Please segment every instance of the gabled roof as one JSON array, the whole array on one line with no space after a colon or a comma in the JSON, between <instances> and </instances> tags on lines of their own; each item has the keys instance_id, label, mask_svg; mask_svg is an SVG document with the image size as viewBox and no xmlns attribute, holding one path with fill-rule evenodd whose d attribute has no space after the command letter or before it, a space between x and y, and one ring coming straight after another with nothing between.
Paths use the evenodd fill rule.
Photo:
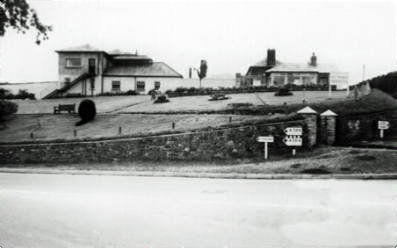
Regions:
<instances>
[{"instance_id":1,"label":"gabled roof","mask_svg":"<svg viewBox=\"0 0 397 248\"><path fill-rule=\"evenodd\" d=\"M282 63L266 71L267 72L328 72L339 71L339 69L333 64L318 64L315 66L313 66L307 63L307 64L286 63Z\"/></svg>"},{"instance_id":2,"label":"gabled roof","mask_svg":"<svg viewBox=\"0 0 397 248\"><path fill-rule=\"evenodd\" d=\"M297 113L304 114L317 114L317 112L308 106L298 111Z\"/></svg>"},{"instance_id":3,"label":"gabled roof","mask_svg":"<svg viewBox=\"0 0 397 248\"><path fill-rule=\"evenodd\" d=\"M104 52L103 50L90 46L92 45L87 44L86 45L74 47L64 49L60 50L55 51L57 52Z\"/></svg>"},{"instance_id":4,"label":"gabled roof","mask_svg":"<svg viewBox=\"0 0 397 248\"><path fill-rule=\"evenodd\" d=\"M116 76L149 77L166 77L183 78L181 74L178 73L173 69L164 63L162 62L154 62L149 64L135 65L117 65L109 68L104 71L103 76Z\"/></svg>"}]
</instances>

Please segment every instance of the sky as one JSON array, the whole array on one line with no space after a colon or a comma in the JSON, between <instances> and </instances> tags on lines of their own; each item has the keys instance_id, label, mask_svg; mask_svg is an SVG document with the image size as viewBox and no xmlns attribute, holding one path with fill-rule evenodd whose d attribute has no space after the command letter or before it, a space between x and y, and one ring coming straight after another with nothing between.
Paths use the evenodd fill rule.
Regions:
<instances>
[{"instance_id":1,"label":"sky","mask_svg":"<svg viewBox=\"0 0 397 248\"><path fill-rule=\"evenodd\" d=\"M162 1L151 2L123 1L84 1L28 0L29 5L36 10L42 23L53 26L53 31L49 33L49 39L38 46L35 42L36 31L32 28L25 35L8 28L5 36L0 38L0 82L16 83L21 82L56 81L58 77L58 56L56 50L88 44L94 47L107 51L118 49L129 52L134 52L151 57L153 61L164 62L187 78L190 66L198 68L203 58L208 62L208 77L226 74L232 77L238 72L245 74L249 66L265 58L267 49L272 48L276 50L276 60L288 63L308 63L313 52L316 54L318 63L335 63L341 71L349 72L349 80L351 84L396 70L396 5L392 2L341 2L325 1L297 2L235 1L202 2Z\"/></svg>"}]
</instances>

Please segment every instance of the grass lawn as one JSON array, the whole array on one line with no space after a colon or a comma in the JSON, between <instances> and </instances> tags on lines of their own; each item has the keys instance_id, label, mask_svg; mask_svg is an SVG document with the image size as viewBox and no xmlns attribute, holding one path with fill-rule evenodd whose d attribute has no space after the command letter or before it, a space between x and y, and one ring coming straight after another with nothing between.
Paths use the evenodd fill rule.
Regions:
<instances>
[{"instance_id":1,"label":"grass lawn","mask_svg":"<svg viewBox=\"0 0 397 248\"><path fill-rule=\"evenodd\" d=\"M76 104L76 112L81 101L85 99L91 99L96 103L97 113L104 113L117 110L122 108L147 101L150 101L150 96L146 95L140 95L136 96L118 96L100 97L72 98L55 99L43 100L28 100L14 101L19 105L17 114L53 114L54 109L53 107L62 104ZM61 113L67 113L66 111Z\"/></svg>"},{"instance_id":2,"label":"grass lawn","mask_svg":"<svg viewBox=\"0 0 397 248\"><path fill-rule=\"evenodd\" d=\"M95 102L98 113L117 112L150 112L188 110L216 110L226 108L228 103L243 102L248 102L258 106L263 104L256 96L256 94L231 94L232 99L216 101L207 101L211 96L197 96L170 98L170 103L155 104L150 100L151 96L147 95L129 96L119 96L75 98L54 99L44 100L37 100L15 101L19 106L17 114L53 114L53 107L62 104L71 104L76 103L76 112L80 102L85 99L91 99ZM258 95L270 105L280 105L286 102L290 104L302 102L303 92L294 92L294 96L279 97L275 97L274 92L258 93ZM325 101L333 101L346 97L346 91L341 91L332 92L332 100L326 100L328 96L328 92L322 91L309 91L305 93L305 98L311 103Z\"/></svg>"},{"instance_id":3,"label":"grass lawn","mask_svg":"<svg viewBox=\"0 0 397 248\"><path fill-rule=\"evenodd\" d=\"M85 163L69 165L65 164L54 164L28 165L24 164L16 165L1 165L2 168L23 168L46 169L75 170L110 171L142 171L192 173L234 173L249 174L253 173L274 174L350 174L358 173L362 174L369 173L396 173L396 163L397 151L368 150L364 149L355 149L331 147L321 147L310 152L298 153L294 158L291 154L278 157L271 157L266 161L258 158L252 159L216 160L210 162L180 161L141 161L114 163Z\"/></svg>"},{"instance_id":4,"label":"grass lawn","mask_svg":"<svg viewBox=\"0 0 397 248\"><path fill-rule=\"evenodd\" d=\"M34 140L49 140L60 139L71 140L75 139L73 130L77 130L77 138L94 138L118 136L119 131L119 127L122 127L122 134L142 134L153 133L172 130L172 123L175 123L175 131L193 130L210 126L213 127L229 123L229 115L147 115L115 114L97 115L95 120L84 125L76 127L74 124L80 120L79 115L60 114L62 115L13 115L7 123L7 128L0 129L0 142L15 142L32 141L30 137L30 133L34 133ZM232 123L237 123L249 120L261 120L265 117L259 116L252 116L234 115L232 118ZM38 121L42 125L39 129ZM268 118L274 118L270 115Z\"/></svg>"},{"instance_id":5,"label":"grass lawn","mask_svg":"<svg viewBox=\"0 0 397 248\"><path fill-rule=\"evenodd\" d=\"M169 98L170 102L161 104L153 104L153 102L144 102L140 104L122 109L118 112L126 112L130 113L139 112L159 112L172 110L173 111L198 110L219 110L227 107L227 104L232 103L251 103L254 105L263 105L262 101L258 99L255 93L249 93L245 94L228 94L232 99L213 101L208 101L211 96L197 96L181 97ZM281 105L285 102L288 104L293 104L302 103L303 92L293 92L294 95L290 96L285 96L275 97L273 92L266 92L262 93L258 93L258 96L269 105ZM316 103L324 101L327 101L331 102L346 98L346 91L338 91L332 92L332 100L327 100L328 96L328 92L324 91L309 91L304 94L309 103Z\"/></svg>"}]
</instances>

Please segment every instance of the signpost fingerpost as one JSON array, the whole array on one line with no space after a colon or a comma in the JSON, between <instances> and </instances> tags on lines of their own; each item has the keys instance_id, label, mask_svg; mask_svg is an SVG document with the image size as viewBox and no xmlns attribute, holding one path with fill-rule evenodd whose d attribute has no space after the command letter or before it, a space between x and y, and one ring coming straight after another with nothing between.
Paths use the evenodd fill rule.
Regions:
<instances>
[{"instance_id":1,"label":"signpost fingerpost","mask_svg":"<svg viewBox=\"0 0 397 248\"><path fill-rule=\"evenodd\" d=\"M267 159L268 157L268 142L274 142L274 137L272 136L261 136L257 137L257 139L258 142L262 142L266 143L264 145L264 158Z\"/></svg>"},{"instance_id":2,"label":"signpost fingerpost","mask_svg":"<svg viewBox=\"0 0 397 248\"><path fill-rule=\"evenodd\" d=\"M284 130L284 131L287 136L283 139L283 142L288 146L302 146L302 137L301 139L302 132L302 128L300 127L289 127ZM296 151L294 148L292 151L293 156L295 156L296 152Z\"/></svg>"}]
</instances>

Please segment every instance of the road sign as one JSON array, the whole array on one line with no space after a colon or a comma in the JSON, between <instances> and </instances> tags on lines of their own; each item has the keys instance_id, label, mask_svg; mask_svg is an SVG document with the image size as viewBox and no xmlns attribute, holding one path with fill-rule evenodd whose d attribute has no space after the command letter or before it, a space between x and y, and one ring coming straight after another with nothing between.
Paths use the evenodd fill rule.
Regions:
<instances>
[{"instance_id":1,"label":"road sign","mask_svg":"<svg viewBox=\"0 0 397 248\"><path fill-rule=\"evenodd\" d=\"M268 142L274 142L274 137L272 136L261 136L257 137L257 139L258 142L262 142L266 143L264 145L264 158L267 159L268 157L268 153L267 149L268 145L267 146Z\"/></svg>"},{"instance_id":2,"label":"road sign","mask_svg":"<svg viewBox=\"0 0 397 248\"><path fill-rule=\"evenodd\" d=\"M272 136L259 136L258 138L257 136L257 141L260 142L274 142L274 137Z\"/></svg>"},{"instance_id":3,"label":"road sign","mask_svg":"<svg viewBox=\"0 0 397 248\"><path fill-rule=\"evenodd\" d=\"M389 129L390 127L390 123L387 121L378 121L378 128L381 129Z\"/></svg>"},{"instance_id":4,"label":"road sign","mask_svg":"<svg viewBox=\"0 0 397 248\"><path fill-rule=\"evenodd\" d=\"M284 143L288 146L302 146L302 138L299 136L286 136L283 140Z\"/></svg>"},{"instance_id":5,"label":"road sign","mask_svg":"<svg viewBox=\"0 0 397 248\"><path fill-rule=\"evenodd\" d=\"M284 132L288 135L302 135L302 128L300 127L289 127L285 129Z\"/></svg>"}]
</instances>

